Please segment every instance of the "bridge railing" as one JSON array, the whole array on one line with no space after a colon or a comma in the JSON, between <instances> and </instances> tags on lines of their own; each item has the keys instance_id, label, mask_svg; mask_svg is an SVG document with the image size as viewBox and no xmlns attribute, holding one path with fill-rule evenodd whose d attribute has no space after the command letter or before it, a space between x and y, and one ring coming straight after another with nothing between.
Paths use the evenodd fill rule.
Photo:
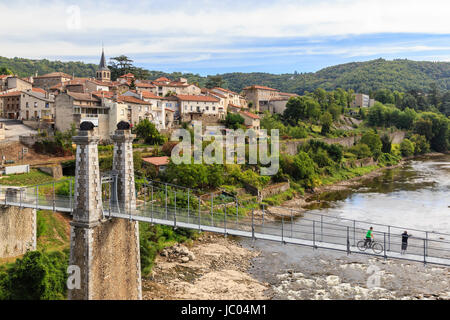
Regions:
<instances>
[{"instance_id":1,"label":"bridge railing","mask_svg":"<svg viewBox=\"0 0 450 320\"><path fill-rule=\"evenodd\" d=\"M282 241L296 239L310 241L312 245L331 244L343 246L348 246L349 250L356 251L356 243L364 239L367 229L339 223L326 222L308 218L294 219L287 217L273 221L269 221L261 216L255 216L253 212L251 216L244 217L236 215L236 211L232 209L220 212L207 210L200 206L200 210L189 210L184 207L168 206L155 204L141 203L133 213L129 215L130 219L135 219L139 217L145 217L154 220L164 221L168 225L176 227L183 223L189 224L192 229L204 230L206 226L218 228L225 234L231 230L252 233L256 236L261 235L270 235ZM409 237L407 253L423 257L425 262L429 257L442 258L450 258L450 242L446 240L437 240L418 237ZM402 249L402 234L387 234L386 232L374 231L374 239L383 246L383 250L378 256L386 256L394 254L400 254ZM366 251L370 254L370 248Z\"/></svg>"}]
</instances>

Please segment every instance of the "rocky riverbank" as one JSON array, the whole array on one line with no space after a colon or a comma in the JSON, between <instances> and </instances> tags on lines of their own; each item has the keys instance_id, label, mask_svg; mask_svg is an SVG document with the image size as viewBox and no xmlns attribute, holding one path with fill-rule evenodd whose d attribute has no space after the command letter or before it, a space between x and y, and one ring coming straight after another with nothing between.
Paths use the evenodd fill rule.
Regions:
<instances>
[{"instance_id":1,"label":"rocky riverbank","mask_svg":"<svg viewBox=\"0 0 450 320\"><path fill-rule=\"evenodd\" d=\"M356 255L348 255L323 250L315 251L311 249L290 245L280 245L261 241L256 243L257 247L263 250L262 254L255 259L251 274L258 279L262 279L270 284L270 288L265 294L275 300L385 300L450 300L450 268L440 267L396 260L386 260Z\"/></svg>"},{"instance_id":2,"label":"rocky riverbank","mask_svg":"<svg viewBox=\"0 0 450 320\"><path fill-rule=\"evenodd\" d=\"M183 245L179 245L166 249L156 259L152 274L149 278L143 278L143 300L235 300L258 300L267 299L263 292L269 288L268 284L256 280L246 272L251 266L252 259L258 256L259 252L244 248L231 238L205 233L189 248Z\"/></svg>"}]
</instances>

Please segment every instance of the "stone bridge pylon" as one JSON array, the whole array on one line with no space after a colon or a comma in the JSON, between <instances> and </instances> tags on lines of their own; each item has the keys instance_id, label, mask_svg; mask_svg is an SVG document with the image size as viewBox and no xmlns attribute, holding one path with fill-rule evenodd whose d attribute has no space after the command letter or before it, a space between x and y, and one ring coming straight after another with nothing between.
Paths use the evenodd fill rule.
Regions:
<instances>
[{"instance_id":1,"label":"stone bridge pylon","mask_svg":"<svg viewBox=\"0 0 450 320\"><path fill-rule=\"evenodd\" d=\"M71 231L70 266L75 266L79 268L81 279L81 285L79 289L69 289L68 300L142 300L139 236L139 222L122 219L107 219L107 215L103 216L102 191L98 153L98 146L99 138L96 134L96 130L88 123L83 123L80 127L79 135L72 139L77 146L76 159L76 178L74 200L73 220L71 224ZM136 200L134 188L134 172L132 143L134 138L129 128L129 124L121 122L112 138L114 144L113 169L117 174L117 195L121 210L128 212L129 208L134 209L136 205Z\"/></svg>"}]
</instances>

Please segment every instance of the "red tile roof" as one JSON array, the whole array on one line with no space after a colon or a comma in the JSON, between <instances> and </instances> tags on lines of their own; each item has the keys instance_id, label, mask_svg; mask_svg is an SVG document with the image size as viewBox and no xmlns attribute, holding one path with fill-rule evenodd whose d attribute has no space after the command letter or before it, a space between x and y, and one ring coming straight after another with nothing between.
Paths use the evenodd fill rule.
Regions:
<instances>
[{"instance_id":1,"label":"red tile roof","mask_svg":"<svg viewBox=\"0 0 450 320\"><path fill-rule=\"evenodd\" d=\"M254 119L259 119L261 118L257 115L246 111L241 111L240 114L248 117Z\"/></svg>"},{"instance_id":2,"label":"red tile roof","mask_svg":"<svg viewBox=\"0 0 450 320\"><path fill-rule=\"evenodd\" d=\"M165 77L161 77L155 80L157 82L164 82L171 81L171 80Z\"/></svg>"},{"instance_id":3,"label":"red tile roof","mask_svg":"<svg viewBox=\"0 0 450 320\"><path fill-rule=\"evenodd\" d=\"M12 91L14 92L9 92L4 94L0 94L0 97L5 97L20 96L21 94L21 92L19 91Z\"/></svg>"},{"instance_id":4,"label":"red tile roof","mask_svg":"<svg viewBox=\"0 0 450 320\"><path fill-rule=\"evenodd\" d=\"M257 89L262 90L275 91L279 91L279 90L264 86L256 85L252 85L254 86L250 86L243 89L246 90L253 90Z\"/></svg>"},{"instance_id":5,"label":"red tile roof","mask_svg":"<svg viewBox=\"0 0 450 320\"><path fill-rule=\"evenodd\" d=\"M170 163L170 158L166 156L164 157L157 157L143 158L142 160L145 162L152 164L156 166L160 166L167 165Z\"/></svg>"},{"instance_id":6,"label":"red tile roof","mask_svg":"<svg viewBox=\"0 0 450 320\"><path fill-rule=\"evenodd\" d=\"M120 76L120 78L134 78L135 77L134 74L130 73Z\"/></svg>"},{"instance_id":7,"label":"red tile roof","mask_svg":"<svg viewBox=\"0 0 450 320\"><path fill-rule=\"evenodd\" d=\"M96 92L92 92L92 94L99 98L104 98L102 97L108 98L112 98L114 96L114 92L108 91L94 91Z\"/></svg>"},{"instance_id":8,"label":"red tile roof","mask_svg":"<svg viewBox=\"0 0 450 320\"><path fill-rule=\"evenodd\" d=\"M147 105L151 105L151 103L145 101L138 98L136 98L132 96L127 96L121 95L123 96L118 97L118 101L121 102L136 104Z\"/></svg>"},{"instance_id":9,"label":"red tile roof","mask_svg":"<svg viewBox=\"0 0 450 320\"><path fill-rule=\"evenodd\" d=\"M44 78L48 78L61 77L73 79L71 78L73 77L65 73L61 72L54 72L52 73L47 74L40 76L34 77L35 79Z\"/></svg>"},{"instance_id":10,"label":"red tile roof","mask_svg":"<svg viewBox=\"0 0 450 320\"><path fill-rule=\"evenodd\" d=\"M219 90L223 92L231 93L232 94L236 95L238 94L230 90L219 87L215 87L215 88L212 89L215 90Z\"/></svg>"},{"instance_id":11,"label":"red tile roof","mask_svg":"<svg viewBox=\"0 0 450 320\"><path fill-rule=\"evenodd\" d=\"M140 83L136 83L135 85L136 87L147 88L155 88L155 85L149 83L145 83L141 82Z\"/></svg>"},{"instance_id":12,"label":"red tile roof","mask_svg":"<svg viewBox=\"0 0 450 320\"><path fill-rule=\"evenodd\" d=\"M3 79L9 77L14 77L11 75L0 75L0 79Z\"/></svg>"},{"instance_id":13,"label":"red tile roof","mask_svg":"<svg viewBox=\"0 0 450 320\"><path fill-rule=\"evenodd\" d=\"M190 95L176 95L177 98L182 101L191 101L210 102L219 102L219 99L212 97L208 96Z\"/></svg>"},{"instance_id":14,"label":"red tile roof","mask_svg":"<svg viewBox=\"0 0 450 320\"><path fill-rule=\"evenodd\" d=\"M140 92L142 93L142 97L146 99L156 99L160 100L161 98L161 97L151 92L145 91Z\"/></svg>"},{"instance_id":15,"label":"red tile roof","mask_svg":"<svg viewBox=\"0 0 450 320\"><path fill-rule=\"evenodd\" d=\"M41 93L43 94L47 94L47 91L44 90L40 88L32 88L32 91L35 92Z\"/></svg>"}]
</instances>

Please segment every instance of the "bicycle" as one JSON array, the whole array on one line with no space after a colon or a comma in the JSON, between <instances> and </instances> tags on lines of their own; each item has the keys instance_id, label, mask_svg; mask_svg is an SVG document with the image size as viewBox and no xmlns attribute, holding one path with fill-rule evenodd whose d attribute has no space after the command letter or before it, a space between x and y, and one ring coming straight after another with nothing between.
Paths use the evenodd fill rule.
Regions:
<instances>
[{"instance_id":1,"label":"bicycle","mask_svg":"<svg viewBox=\"0 0 450 320\"><path fill-rule=\"evenodd\" d=\"M383 252L383 246L379 243L372 240L369 243L368 245L366 240L360 240L357 244L357 248L361 251L365 251L368 249L372 249L374 253L379 254L382 252Z\"/></svg>"}]
</instances>

